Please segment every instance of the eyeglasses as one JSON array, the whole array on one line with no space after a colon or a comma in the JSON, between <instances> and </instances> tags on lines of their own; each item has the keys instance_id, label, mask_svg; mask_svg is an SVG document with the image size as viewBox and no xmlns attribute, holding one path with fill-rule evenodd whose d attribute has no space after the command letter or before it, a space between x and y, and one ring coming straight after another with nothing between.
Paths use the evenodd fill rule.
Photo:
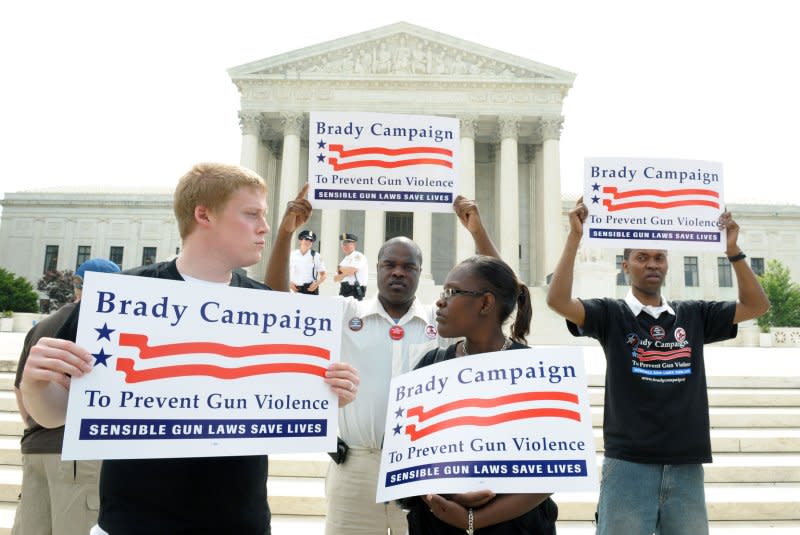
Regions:
<instances>
[{"instance_id":1,"label":"eyeglasses","mask_svg":"<svg viewBox=\"0 0 800 535\"><path fill-rule=\"evenodd\" d=\"M457 289L450 287L446 287L448 288L444 288L440 294L440 299L448 301L452 297L456 295L469 295L475 297L482 296L489 292L483 291L479 291L463 290Z\"/></svg>"}]
</instances>

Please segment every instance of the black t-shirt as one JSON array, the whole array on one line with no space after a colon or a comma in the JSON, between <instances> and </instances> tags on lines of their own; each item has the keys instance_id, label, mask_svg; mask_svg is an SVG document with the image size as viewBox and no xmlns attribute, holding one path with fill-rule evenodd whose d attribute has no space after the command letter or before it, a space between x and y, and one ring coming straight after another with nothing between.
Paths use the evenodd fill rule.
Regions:
<instances>
[{"instance_id":1,"label":"black t-shirt","mask_svg":"<svg viewBox=\"0 0 800 535\"><path fill-rule=\"evenodd\" d=\"M551 498L547 499L535 508L514 519L483 528L475 531L476 535L552 535L556 534L555 525L558 514L558 508L556 504ZM408 510L409 535L462 535L464 531L440 520L431 513L429 508L421 498L416 497L402 500L401 505ZM456 343L443 350L436 349L429 351L420 361L414 369L419 369L435 363L456 358ZM509 349L524 349L529 347L514 341Z\"/></svg>"},{"instance_id":2,"label":"black t-shirt","mask_svg":"<svg viewBox=\"0 0 800 535\"><path fill-rule=\"evenodd\" d=\"M703 351L705 344L733 338L737 333L737 325L733 323L736 302L682 301L669 302L676 315L663 312L657 320L643 311L636 318L623 299L590 299L582 301L586 312L584 326L580 331L575 324L567 321L568 328L574 336L584 335L597 339L603 347L607 362L605 383L604 420L603 430L606 456L634 462L660 464L683 464L711 462L707 388Z\"/></svg>"},{"instance_id":3,"label":"black t-shirt","mask_svg":"<svg viewBox=\"0 0 800 535\"><path fill-rule=\"evenodd\" d=\"M270 513L267 501L266 485L268 466L267 455L259 456L113 460L103 460L100 478L100 508L98 525L112 535L178 535L217 535L223 533L233 533L247 535L270 535ZM174 260L140 267L123 273L132 275L182 281ZM232 275L230 286L269 290L266 286L235 270ZM77 333L78 312L77 308L56 336L74 341Z\"/></svg>"}]
</instances>

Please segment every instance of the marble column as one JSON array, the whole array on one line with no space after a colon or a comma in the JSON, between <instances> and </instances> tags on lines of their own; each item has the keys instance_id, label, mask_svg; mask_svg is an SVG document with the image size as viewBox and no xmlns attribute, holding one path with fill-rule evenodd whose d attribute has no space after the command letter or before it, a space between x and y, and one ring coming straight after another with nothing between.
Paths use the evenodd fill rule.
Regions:
<instances>
[{"instance_id":1,"label":"marble column","mask_svg":"<svg viewBox=\"0 0 800 535\"><path fill-rule=\"evenodd\" d=\"M424 211L426 212L415 212L413 215L413 239L417 244L421 250L423 261L422 270L420 274L420 281L432 280L432 273L431 269L432 257L432 212Z\"/></svg>"},{"instance_id":2,"label":"marble column","mask_svg":"<svg viewBox=\"0 0 800 535\"><path fill-rule=\"evenodd\" d=\"M321 211L321 232L319 244L319 251L327 270L328 276L326 281L320 289L320 293L326 295L337 295L339 284L333 281L333 278L336 273L336 269L342 256L338 237L340 233L341 221L341 211L337 209L325 209Z\"/></svg>"},{"instance_id":3,"label":"marble column","mask_svg":"<svg viewBox=\"0 0 800 535\"><path fill-rule=\"evenodd\" d=\"M460 141L459 184L457 193L463 195L469 199L476 199L475 174L475 135L477 127L477 115L460 116ZM455 264L475 253L474 242L470 234L458 221L456 227L456 252Z\"/></svg>"},{"instance_id":4,"label":"marble column","mask_svg":"<svg viewBox=\"0 0 800 535\"><path fill-rule=\"evenodd\" d=\"M501 116L498 120L498 128L500 136L500 155L499 178L496 182L495 222L496 234L494 238L503 260L517 273L519 266L519 212L518 155L517 139L518 133L519 117L507 116Z\"/></svg>"},{"instance_id":5,"label":"marble column","mask_svg":"<svg viewBox=\"0 0 800 535\"><path fill-rule=\"evenodd\" d=\"M539 249L543 257L543 265L545 278L554 270L563 247L561 192L560 181L560 155L559 140L564 118L560 116L547 116L541 118L539 127L542 139L542 195L538 208L542 210L545 227L543 234L543 242Z\"/></svg>"},{"instance_id":6,"label":"marble column","mask_svg":"<svg viewBox=\"0 0 800 535\"><path fill-rule=\"evenodd\" d=\"M385 240L385 212L382 210L364 210L364 236L359 238L363 240L358 248L366 255L369 267L368 295L373 295L376 288L376 268L378 253Z\"/></svg>"},{"instance_id":7,"label":"marble column","mask_svg":"<svg viewBox=\"0 0 800 535\"><path fill-rule=\"evenodd\" d=\"M287 112L281 114L281 121L283 128L283 146L280 178L279 201L275 208L278 213L278 218L284 212L288 202L296 197L300 187L299 173L300 169L300 138L304 122L303 113Z\"/></svg>"},{"instance_id":8,"label":"marble column","mask_svg":"<svg viewBox=\"0 0 800 535\"><path fill-rule=\"evenodd\" d=\"M532 256L531 261L532 268L531 279L532 283L539 286L544 286L546 275L544 246L547 223L545 219L544 202L544 173L543 168L542 145L538 143L535 147L533 167L533 210L532 227L531 231L534 245L531 249Z\"/></svg>"},{"instance_id":9,"label":"marble column","mask_svg":"<svg viewBox=\"0 0 800 535\"><path fill-rule=\"evenodd\" d=\"M242 141L240 161L240 165L253 171L258 172L258 156L260 140L261 116L260 112L251 112L239 111L239 118L240 126L242 133Z\"/></svg>"}]
</instances>

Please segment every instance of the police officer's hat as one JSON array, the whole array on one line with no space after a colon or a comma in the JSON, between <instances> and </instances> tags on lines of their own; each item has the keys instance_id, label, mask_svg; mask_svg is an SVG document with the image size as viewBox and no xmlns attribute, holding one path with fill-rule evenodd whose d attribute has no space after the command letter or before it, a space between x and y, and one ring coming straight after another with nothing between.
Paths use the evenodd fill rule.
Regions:
<instances>
[{"instance_id":1,"label":"police officer's hat","mask_svg":"<svg viewBox=\"0 0 800 535\"><path fill-rule=\"evenodd\" d=\"M343 233L341 234L340 235L340 241L345 242L356 242L358 241L358 237L354 234L348 233Z\"/></svg>"},{"instance_id":2,"label":"police officer's hat","mask_svg":"<svg viewBox=\"0 0 800 535\"><path fill-rule=\"evenodd\" d=\"M315 233L311 230L304 230L299 233L298 238L300 240L309 240L313 242L316 241L316 237Z\"/></svg>"}]
</instances>

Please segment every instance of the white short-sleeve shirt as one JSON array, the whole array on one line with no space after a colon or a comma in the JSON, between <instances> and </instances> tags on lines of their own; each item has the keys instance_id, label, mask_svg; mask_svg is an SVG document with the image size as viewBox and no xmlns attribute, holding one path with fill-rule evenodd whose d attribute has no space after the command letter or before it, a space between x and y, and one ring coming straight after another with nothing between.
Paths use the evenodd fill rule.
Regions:
<instances>
[{"instance_id":1,"label":"white short-sleeve shirt","mask_svg":"<svg viewBox=\"0 0 800 535\"><path fill-rule=\"evenodd\" d=\"M351 447L376 449L381 447L384 433L390 381L392 377L412 370L427 352L438 347L445 347L453 340L440 338L436 328L435 305L424 306L416 299L406 314L395 323L375 297L359 301L351 297L345 299L341 355L341 361L350 363L358 370L360 381L356 400L339 410L339 435ZM396 325L402 327L404 334L400 340L391 339L389 330Z\"/></svg>"},{"instance_id":2,"label":"white short-sleeve shirt","mask_svg":"<svg viewBox=\"0 0 800 535\"><path fill-rule=\"evenodd\" d=\"M327 271L319 253L311 254L311 248L304 254L298 249L291 251L290 260L290 278L291 282L298 286L313 282L315 279L313 275L315 269L318 277L320 273Z\"/></svg>"},{"instance_id":3,"label":"white short-sleeve shirt","mask_svg":"<svg viewBox=\"0 0 800 535\"><path fill-rule=\"evenodd\" d=\"M344 277L341 282L355 284L356 280L361 286L367 286L369 273L368 265L366 256L362 253L358 251L354 251L343 258L339 265L341 267L356 267L357 269L356 274Z\"/></svg>"}]
</instances>

